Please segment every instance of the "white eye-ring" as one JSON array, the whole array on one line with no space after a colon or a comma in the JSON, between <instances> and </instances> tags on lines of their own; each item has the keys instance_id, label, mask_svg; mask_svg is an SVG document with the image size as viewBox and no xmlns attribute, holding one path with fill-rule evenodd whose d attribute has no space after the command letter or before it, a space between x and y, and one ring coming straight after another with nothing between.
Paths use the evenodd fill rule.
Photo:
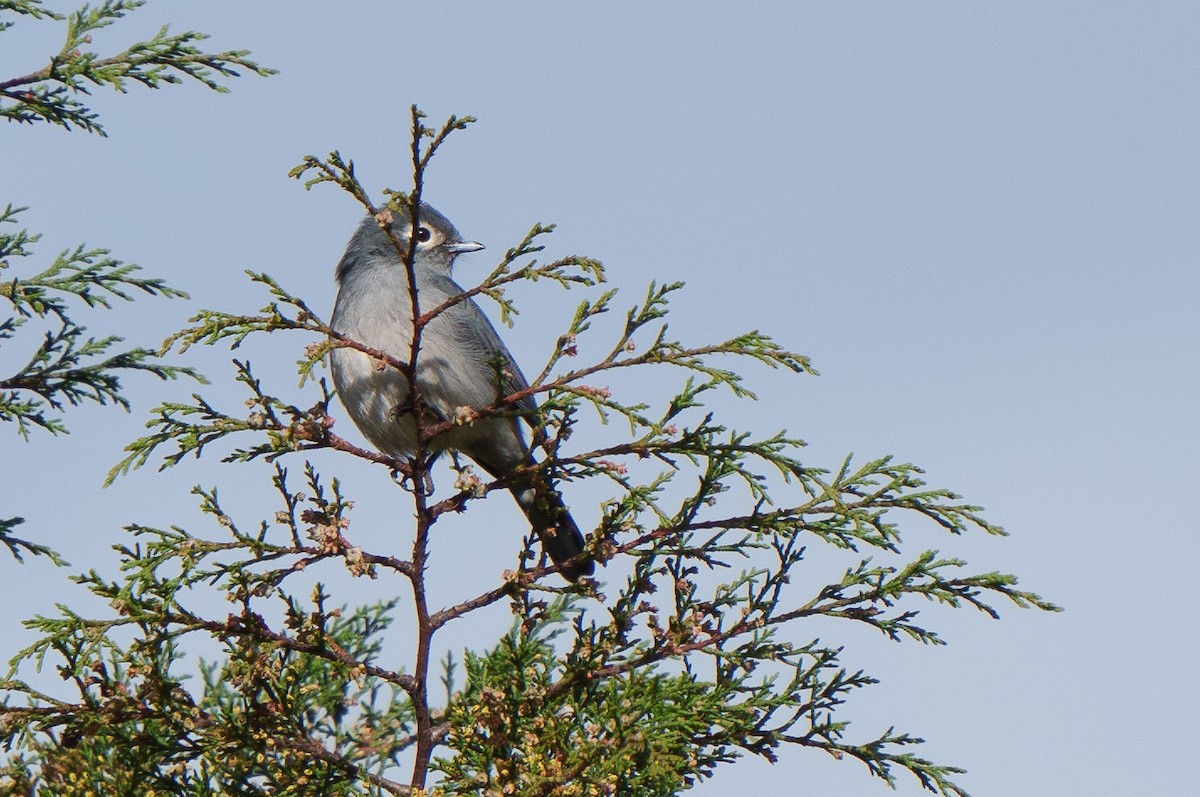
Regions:
<instances>
[{"instance_id":1,"label":"white eye-ring","mask_svg":"<svg viewBox=\"0 0 1200 797\"><path fill-rule=\"evenodd\" d=\"M410 228L410 240L414 241L417 248L424 250L434 248L442 245L445 240L445 233L442 231L426 223L419 223L415 230Z\"/></svg>"}]
</instances>

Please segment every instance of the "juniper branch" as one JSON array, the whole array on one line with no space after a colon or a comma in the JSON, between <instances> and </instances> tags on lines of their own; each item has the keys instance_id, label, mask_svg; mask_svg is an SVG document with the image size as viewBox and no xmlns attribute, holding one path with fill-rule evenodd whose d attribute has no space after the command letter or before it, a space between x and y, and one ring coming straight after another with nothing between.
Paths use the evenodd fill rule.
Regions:
<instances>
[{"instance_id":1,"label":"juniper branch","mask_svg":"<svg viewBox=\"0 0 1200 797\"><path fill-rule=\"evenodd\" d=\"M90 95L90 87L107 87L124 94L132 83L152 89L191 80L219 93L228 91L222 79L238 77L244 69L262 77L276 72L249 59L248 51L236 50L213 53L206 52L198 46L208 36L195 32L171 34L165 25L149 40L135 43L114 55L102 56L90 49L95 34L145 4L145 0L104 0L97 6L84 6L66 16L66 34L63 46L44 67L21 76L0 81L0 118L19 123L47 122L69 129L73 127L103 136L107 135L97 116L79 97ZM0 8L0 12L10 10L38 19L63 20L62 16L45 12L32 2L16 2Z\"/></svg>"}]
</instances>

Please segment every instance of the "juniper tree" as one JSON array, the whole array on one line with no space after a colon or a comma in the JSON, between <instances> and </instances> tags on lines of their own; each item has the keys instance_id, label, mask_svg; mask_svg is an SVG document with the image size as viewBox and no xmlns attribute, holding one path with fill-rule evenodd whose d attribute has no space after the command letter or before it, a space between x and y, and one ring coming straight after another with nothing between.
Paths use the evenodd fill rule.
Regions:
<instances>
[{"instance_id":1,"label":"juniper tree","mask_svg":"<svg viewBox=\"0 0 1200 797\"><path fill-rule=\"evenodd\" d=\"M159 279L142 276L139 267L113 258L107 249L79 245L38 266L34 248L41 235L19 226L19 214L27 208L12 204L14 197L0 197L0 298L7 301L8 313L0 315L0 344L21 364L14 372L0 375L0 421L12 423L15 432L27 441L36 430L60 436L68 431L62 416L66 407L88 402L130 408L120 380L128 372L143 372L165 379L196 374L191 369L168 364L143 347L126 348L116 335L93 336L74 318L80 309L111 309L113 300L131 300L138 294L183 298L185 294ZM64 46L45 65L21 76L0 81L0 118L15 125L44 123L106 136L97 114L85 103L94 87L108 87L124 94L132 83L154 88L190 79L217 91L227 91L219 79L238 76L237 67L263 75L271 72L249 60L247 51L206 53L196 45L207 37L195 31L172 35L165 26L152 38L106 56L93 50L93 35L144 4L145 0L111 0L64 15L46 8L40 0L0 0L0 35L7 33L20 19L65 25ZM14 537L11 532L24 518L3 516L15 508L0 507L0 540L18 560L22 551L58 558L47 547Z\"/></svg>"},{"instance_id":2,"label":"juniper tree","mask_svg":"<svg viewBox=\"0 0 1200 797\"><path fill-rule=\"evenodd\" d=\"M235 479L253 462L268 462L278 511L252 518L223 502L217 485L193 490L207 523L200 527L129 525L117 575L85 570L75 581L113 608L103 616L83 616L64 604L57 616L29 620L39 639L13 658L0 731L12 751L0 788L36 794L545 795L671 795L749 754L773 759L804 748L859 762L888 784L907 771L932 792L963 796L956 768L921 757L918 738L883 721L861 734L841 717L838 707L875 680L828 640L832 622L872 628L892 640L936 646L943 641L918 613L923 602L973 608L995 618L997 602L1054 610L1006 573L970 571L960 559L906 546L907 528L925 523L952 535L1005 533L952 491L926 486L919 468L885 456L819 468L800 459L801 441L785 432L736 428L717 416L715 396L755 400L744 371L764 366L803 378L814 373L809 361L755 330L718 342L675 340L665 321L680 284L651 283L637 300L624 303L596 259L546 256L553 225L535 224L481 282L453 301L490 298L504 321L519 310L507 289L524 281L545 292L541 307L563 306L562 331L527 389L445 420L423 418L417 454L397 460L353 443L321 369L333 347L354 347L376 358L379 368L411 369L411 362L335 334L310 302L264 272L248 273L267 301L258 314L203 309L158 352L182 359L196 346L237 348L235 380L159 406L110 478L151 462L168 469L199 457L221 460ZM428 443L455 425L502 414L528 395L538 399L538 454L566 492L602 494L588 549L599 565L595 577L564 587L529 535L518 544L490 534L500 563L485 583L455 583L458 598L441 606L429 600L431 580L453 578L437 527L452 514L490 526L502 480L487 480L452 458L436 459ZM472 119L464 116L432 129L414 107L411 134L412 181L373 199L342 154L305 158L292 173L307 188L338 188L388 229L389 213L418 215L430 158ZM384 469L413 510L383 536L356 527L354 503L328 464L353 459ZM437 644L446 628L497 606L509 608L512 627L442 658ZM299 386L267 383L253 370L254 349L280 336L295 346ZM350 585L358 578L387 579L396 600L357 606ZM220 650L192 681L183 654L203 640ZM613 387L629 371L635 385L673 386L663 401ZM70 693L37 687L30 674L53 663ZM810 550L829 547L843 553L848 566L821 572ZM411 636L392 625L401 612L416 619ZM388 232L402 258L416 248ZM363 539L391 539L388 548L370 550ZM444 310L426 309L414 333ZM563 287L577 296L570 311L561 300ZM228 610L213 611L212 595L224 596Z\"/></svg>"}]
</instances>

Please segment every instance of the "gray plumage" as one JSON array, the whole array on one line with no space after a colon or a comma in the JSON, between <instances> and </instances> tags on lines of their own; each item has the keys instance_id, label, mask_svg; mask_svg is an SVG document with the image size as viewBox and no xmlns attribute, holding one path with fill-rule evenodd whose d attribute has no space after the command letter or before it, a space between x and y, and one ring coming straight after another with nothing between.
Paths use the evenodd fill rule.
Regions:
<instances>
[{"instance_id":1,"label":"gray plumage","mask_svg":"<svg viewBox=\"0 0 1200 797\"><path fill-rule=\"evenodd\" d=\"M423 408L435 419L459 419L464 408L482 408L529 385L488 319L469 298L448 308L423 327L415 377ZM391 239L374 217L367 217L354 233L336 270L339 291L330 323L335 332L408 363L413 333L412 301L406 267ZM409 383L399 370L348 346L332 351L332 376L343 405L362 433L385 454L399 458L412 454L417 444L416 416L409 409ZM479 244L463 240L453 225L432 207L421 205L414 267L420 311L427 312L464 291L450 276L456 255L484 248ZM481 418L455 427L430 441L431 449L460 451L494 477L504 477L534 462L516 416ZM538 471L510 488L552 560L560 565L583 551L585 540L546 474ZM396 213L390 227L405 250L411 238L408 214ZM572 581L593 572L593 562L584 560L560 568L561 575ZM536 423L535 400L530 395L514 405L532 423Z\"/></svg>"}]
</instances>

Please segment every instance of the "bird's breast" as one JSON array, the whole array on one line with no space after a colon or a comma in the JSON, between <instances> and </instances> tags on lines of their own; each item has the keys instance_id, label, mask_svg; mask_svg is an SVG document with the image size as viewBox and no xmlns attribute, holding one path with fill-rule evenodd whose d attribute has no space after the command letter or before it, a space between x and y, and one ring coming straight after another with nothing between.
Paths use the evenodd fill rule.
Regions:
<instances>
[{"instance_id":1,"label":"bird's breast","mask_svg":"<svg viewBox=\"0 0 1200 797\"><path fill-rule=\"evenodd\" d=\"M349 348L338 348L331 355L332 374L340 399L355 424L370 441L383 452L398 457L412 452L416 446L416 428L411 413L406 412L409 395L408 381L398 369L365 353Z\"/></svg>"}]
</instances>

